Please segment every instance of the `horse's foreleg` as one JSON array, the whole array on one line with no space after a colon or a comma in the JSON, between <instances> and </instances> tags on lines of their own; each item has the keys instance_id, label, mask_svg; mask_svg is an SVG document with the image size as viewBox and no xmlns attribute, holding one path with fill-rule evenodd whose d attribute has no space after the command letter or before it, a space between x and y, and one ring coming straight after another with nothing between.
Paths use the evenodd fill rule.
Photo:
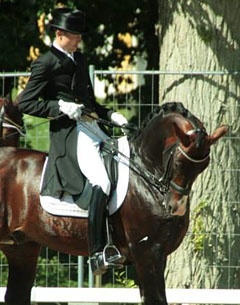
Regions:
<instances>
[{"instance_id":1,"label":"horse's foreleg","mask_svg":"<svg viewBox=\"0 0 240 305\"><path fill-rule=\"evenodd\" d=\"M148 241L143 241L136 247L134 247L133 252L134 259L139 282L140 291L142 299L144 305L167 305L166 295L165 290L165 285L164 272L166 264L166 257L163 253L159 244L152 245L148 245Z\"/></svg>"},{"instance_id":2,"label":"horse's foreleg","mask_svg":"<svg viewBox=\"0 0 240 305\"><path fill-rule=\"evenodd\" d=\"M31 291L34 281L36 273L37 260L38 258L40 247L37 243L28 243L27 244L14 246L4 246L2 249L7 258L9 267L7 290L5 296L5 303L8 305L30 305L31 301Z\"/></svg>"}]
</instances>

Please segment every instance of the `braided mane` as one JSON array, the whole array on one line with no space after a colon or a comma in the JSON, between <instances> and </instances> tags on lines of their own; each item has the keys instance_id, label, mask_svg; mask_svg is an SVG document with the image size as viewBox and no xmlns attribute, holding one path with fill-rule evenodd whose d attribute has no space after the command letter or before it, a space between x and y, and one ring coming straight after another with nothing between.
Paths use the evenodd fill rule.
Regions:
<instances>
[{"instance_id":1,"label":"braided mane","mask_svg":"<svg viewBox=\"0 0 240 305\"><path fill-rule=\"evenodd\" d=\"M163 118L167 115L171 113L177 113L181 115L192 122L194 126L198 126L199 125L199 121L189 110L185 108L181 102L170 102L157 106L155 106L152 112L147 115L147 116L136 133L132 136L132 139L137 138L148 124L152 120L157 116L161 118Z\"/></svg>"}]
</instances>

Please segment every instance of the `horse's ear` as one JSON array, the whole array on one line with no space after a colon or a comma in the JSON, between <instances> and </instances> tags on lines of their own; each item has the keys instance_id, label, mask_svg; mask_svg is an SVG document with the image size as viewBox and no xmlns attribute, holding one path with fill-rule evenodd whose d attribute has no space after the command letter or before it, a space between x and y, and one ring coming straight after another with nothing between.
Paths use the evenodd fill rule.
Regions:
<instances>
[{"instance_id":1,"label":"horse's ear","mask_svg":"<svg viewBox=\"0 0 240 305\"><path fill-rule=\"evenodd\" d=\"M227 125L223 125L219 127L214 131L214 133L213 134L208 136L208 137L210 144L210 145L215 144L218 140L219 139L224 136L227 132L229 127Z\"/></svg>"},{"instance_id":2,"label":"horse's ear","mask_svg":"<svg viewBox=\"0 0 240 305\"><path fill-rule=\"evenodd\" d=\"M182 146L188 147L190 145L191 141L191 136L186 133L183 128L183 126L179 126L178 124L174 123L173 124L175 131L175 132L177 136L180 140L180 142L184 145Z\"/></svg>"}]
</instances>

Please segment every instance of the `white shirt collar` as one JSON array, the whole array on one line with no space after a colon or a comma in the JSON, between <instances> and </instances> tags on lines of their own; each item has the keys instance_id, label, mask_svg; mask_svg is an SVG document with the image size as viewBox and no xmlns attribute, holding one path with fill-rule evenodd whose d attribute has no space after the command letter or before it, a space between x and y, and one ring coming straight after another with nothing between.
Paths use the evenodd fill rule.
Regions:
<instances>
[{"instance_id":1,"label":"white shirt collar","mask_svg":"<svg viewBox=\"0 0 240 305\"><path fill-rule=\"evenodd\" d=\"M60 46L59 45L55 39L53 42L53 46L57 49L65 54L74 61L74 58L73 53L70 53L66 51Z\"/></svg>"}]
</instances>

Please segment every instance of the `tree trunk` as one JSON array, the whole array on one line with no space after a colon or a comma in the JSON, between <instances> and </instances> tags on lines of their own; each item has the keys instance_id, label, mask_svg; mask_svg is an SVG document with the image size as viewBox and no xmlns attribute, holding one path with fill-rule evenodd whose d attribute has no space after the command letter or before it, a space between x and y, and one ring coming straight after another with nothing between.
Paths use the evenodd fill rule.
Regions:
<instances>
[{"instance_id":1,"label":"tree trunk","mask_svg":"<svg viewBox=\"0 0 240 305\"><path fill-rule=\"evenodd\" d=\"M169 256L166 273L167 287L188 288L240 288L240 258L239 254L240 236L240 215L239 211L240 197L239 193L240 177L240 156L239 149L240 109L239 105L240 87L240 78L238 73L232 73L240 70L240 54L239 50L240 36L239 32L240 26L240 0L207 1L191 0L159 0L159 30L160 52L160 71L175 72L177 74L164 74L160 76L159 87L159 93L160 103L171 101L180 101L194 114L203 121L209 133L213 132L218 125L226 124L230 126L228 135L219 141L217 145L212 147L210 165L194 184L191 196L191 212L189 233L179 248ZM182 74L183 71L193 72L188 74ZM194 73L197 71L203 71L203 73Z\"/></svg>"}]
</instances>

